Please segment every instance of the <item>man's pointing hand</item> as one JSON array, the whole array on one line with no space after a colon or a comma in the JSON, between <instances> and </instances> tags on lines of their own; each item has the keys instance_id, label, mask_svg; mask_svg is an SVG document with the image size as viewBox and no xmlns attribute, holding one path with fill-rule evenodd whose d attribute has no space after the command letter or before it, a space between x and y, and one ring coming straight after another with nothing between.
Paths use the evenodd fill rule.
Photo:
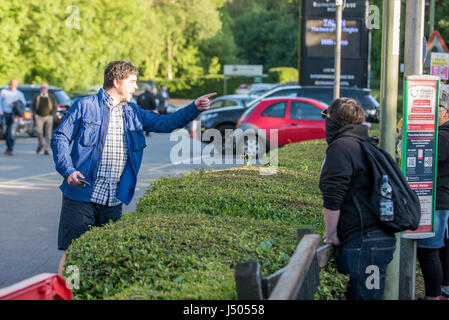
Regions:
<instances>
[{"instance_id":1,"label":"man's pointing hand","mask_svg":"<svg viewBox=\"0 0 449 320\"><path fill-rule=\"evenodd\" d=\"M210 103L209 98L216 95L217 94L215 91L214 93L210 93L202 96L195 100L195 105L201 112L210 108Z\"/></svg>"}]
</instances>

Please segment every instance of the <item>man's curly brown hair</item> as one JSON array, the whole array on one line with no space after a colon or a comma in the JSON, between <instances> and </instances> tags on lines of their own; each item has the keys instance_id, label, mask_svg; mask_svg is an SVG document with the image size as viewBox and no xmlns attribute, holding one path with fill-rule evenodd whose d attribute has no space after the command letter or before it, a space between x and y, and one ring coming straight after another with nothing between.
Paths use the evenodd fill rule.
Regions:
<instances>
[{"instance_id":1,"label":"man's curly brown hair","mask_svg":"<svg viewBox=\"0 0 449 320\"><path fill-rule=\"evenodd\" d=\"M113 61L108 64L105 69L104 74L104 81L103 88L106 90L114 87L113 82L114 78L121 80L126 79L130 74L134 74L137 76L139 75L137 68L129 62L125 61L117 60L118 61Z\"/></svg>"},{"instance_id":2,"label":"man's curly brown hair","mask_svg":"<svg viewBox=\"0 0 449 320\"><path fill-rule=\"evenodd\" d=\"M334 100L330 105L327 111L330 118L336 121L343 126L349 124L362 124L365 120L365 110L357 100L343 97Z\"/></svg>"}]
</instances>

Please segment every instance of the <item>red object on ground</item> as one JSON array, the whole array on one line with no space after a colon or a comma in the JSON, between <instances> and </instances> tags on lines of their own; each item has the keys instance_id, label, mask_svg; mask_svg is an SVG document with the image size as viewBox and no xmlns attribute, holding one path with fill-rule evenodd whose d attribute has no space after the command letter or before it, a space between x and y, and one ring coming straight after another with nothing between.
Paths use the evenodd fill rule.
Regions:
<instances>
[{"instance_id":1,"label":"red object on ground","mask_svg":"<svg viewBox=\"0 0 449 320\"><path fill-rule=\"evenodd\" d=\"M27 279L0 290L0 300L72 300L72 294L70 289L68 288L64 279L56 274L44 273Z\"/></svg>"}]
</instances>

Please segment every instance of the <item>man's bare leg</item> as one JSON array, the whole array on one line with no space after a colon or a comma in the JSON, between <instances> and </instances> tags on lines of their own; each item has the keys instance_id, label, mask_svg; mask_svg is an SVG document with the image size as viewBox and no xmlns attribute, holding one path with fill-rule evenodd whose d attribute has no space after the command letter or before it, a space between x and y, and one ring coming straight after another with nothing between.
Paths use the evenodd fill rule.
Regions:
<instances>
[{"instance_id":1,"label":"man's bare leg","mask_svg":"<svg viewBox=\"0 0 449 320\"><path fill-rule=\"evenodd\" d=\"M63 277L63 274L66 260L66 256L67 250L65 250L63 255L60 261L58 271L58 275L62 277Z\"/></svg>"}]
</instances>

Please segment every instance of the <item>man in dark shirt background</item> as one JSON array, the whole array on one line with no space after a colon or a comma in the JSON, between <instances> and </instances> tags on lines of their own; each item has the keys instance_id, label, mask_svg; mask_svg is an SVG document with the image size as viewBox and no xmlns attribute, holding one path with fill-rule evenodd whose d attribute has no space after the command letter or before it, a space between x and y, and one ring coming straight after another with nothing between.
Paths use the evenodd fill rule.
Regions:
<instances>
[{"instance_id":1,"label":"man in dark shirt background","mask_svg":"<svg viewBox=\"0 0 449 320\"><path fill-rule=\"evenodd\" d=\"M145 85L145 91L140 95L139 95L137 99L137 103L142 109L149 110L155 113L159 113L156 109L157 105L156 100L156 96L154 92L154 88L149 85ZM145 132L145 136L150 136L150 132Z\"/></svg>"},{"instance_id":2,"label":"man in dark shirt background","mask_svg":"<svg viewBox=\"0 0 449 320\"><path fill-rule=\"evenodd\" d=\"M48 92L48 86L45 82L41 86L40 94L36 96L33 100L32 104L32 108L34 116L36 129L38 140L38 145L36 153L40 153L40 152L44 147L44 154L49 155L50 144L50 140L52 135L53 128L54 114L57 108L56 102L51 97ZM43 143L43 138L45 135L45 149Z\"/></svg>"},{"instance_id":3,"label":"man in dark shirt background","mask_svg":"<svg viewBox=\"0 0 449 320\"><path fill-rule=\"evenodd\" d=\"M142 109L154 111L156 110L156 103L155 96L153 93L153 88L149 85L148 84L145 88L145 92L138 96L137 101L137 103Z\"/></svg>"}]
</instances>

